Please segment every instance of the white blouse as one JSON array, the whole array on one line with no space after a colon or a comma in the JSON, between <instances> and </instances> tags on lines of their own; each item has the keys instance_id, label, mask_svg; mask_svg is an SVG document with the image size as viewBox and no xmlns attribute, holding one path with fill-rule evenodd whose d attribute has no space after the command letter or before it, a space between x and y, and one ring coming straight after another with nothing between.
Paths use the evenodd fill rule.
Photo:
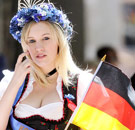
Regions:
<instances>
[{"instance_id":1,"label":"white blouse","mask_svg":"<svg viewBox=\"0 0 135 130\"><path fill-rule=\"evenodd\" d=\"M57 79L57 84L56 89L61 100L60 102L52 103L46 105L39 108L35 108L29 105L25 104L21 104L18 102L15 109L15 116L19 118L26 118L35 115L39 115L46 119L55 120L57 120L63 117L63 105L64 103L62 95L62 79L59 75ZM78 83L77 98L77 105L80 102L81 98L83 95L87 87L89 87L91 81L93 76L91 73L83 72L79 75ZM5 76L4 77L1 81L0 84L0 98L2 97L8 86L8 85L12 78L13 74L13 72L11 72L8 70L4 70L3 72ZM34 78L30 74L29 82L27 87L20 101L24 100L32 91L33 90L33 86Z\"/></svg>"}]
</instances>

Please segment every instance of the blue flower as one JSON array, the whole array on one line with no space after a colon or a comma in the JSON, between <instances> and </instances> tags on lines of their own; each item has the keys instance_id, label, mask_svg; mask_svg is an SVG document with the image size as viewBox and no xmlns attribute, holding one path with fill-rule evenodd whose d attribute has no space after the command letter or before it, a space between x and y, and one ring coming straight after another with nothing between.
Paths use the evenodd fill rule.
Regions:
<instances>
[{"instance_id":1,"label":"blue flower","mask_svg":"<svg viewBox=\"0 0 135 130\"><path fill-rule=\"evenodd\" d=\"M68 98L70 100L74 100L76 98L71 94L67 94L63 97L66 98Z\"/></svg>"},{"instance_id":2,"label":"blue flower","mask_svg":"<svg viewBox=\"0 0 135 130\"><path fill-rule=\"evenodd\" d=\"M60 10L56 9L53 5L48 3L44 3L39 6L34 6L30 8L24 8L19 11L18 12L11 20L10 23L10 32L14 38L20 42L22 28L23 28L25 24L29 22L34 20L34 21L38 22L41 21L50 20L48 21L56 23L58 24L63 28L64 32L64 33L67 37L68 40L70 40L72 35L73 30L71 22L69 21L66 14L65 14Z\"/></svg>"}]
</instances>

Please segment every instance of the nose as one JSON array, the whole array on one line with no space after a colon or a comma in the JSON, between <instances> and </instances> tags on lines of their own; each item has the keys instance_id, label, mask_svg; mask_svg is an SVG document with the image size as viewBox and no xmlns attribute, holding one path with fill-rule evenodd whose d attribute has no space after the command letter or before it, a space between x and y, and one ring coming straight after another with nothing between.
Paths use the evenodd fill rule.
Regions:
<instances>
[{"instance_id":1,"label":"nose","mask_svg":"<svg viewBox=\"0 0 135 130\"><path fill-rule=\"evenodd\" d=\"M44 50L43 44L41 42L37 42L35 47L36 51L40 51Z\"/></svg>"}]
</instances>

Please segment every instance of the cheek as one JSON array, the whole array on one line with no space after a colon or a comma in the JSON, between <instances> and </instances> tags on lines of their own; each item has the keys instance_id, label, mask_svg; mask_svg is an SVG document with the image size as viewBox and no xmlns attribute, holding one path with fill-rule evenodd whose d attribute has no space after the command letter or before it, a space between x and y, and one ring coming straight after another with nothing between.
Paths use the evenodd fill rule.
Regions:
<instances>
[{"instance_id":1,"label":"cheek","mask_svg":"<svg viewBox=\"0 0 135 130\"><path fill-rule=\"evenodd\" d=\"M49 52L54 54L57 53L58 55L58 45L54 43L55 44L51 44L47 47L46 48Z\"/></svg>"},{"instance_id":2,"label":"cheek","mask_svg":"<svg viewBox=\"0 0 135 130\"><path fill-rule=\"evenodd\" d=\"M29 48L28 47L28 51L31 58L32 57L34 56L34 52L33 49Z\"/></svg>"}]
</instances>

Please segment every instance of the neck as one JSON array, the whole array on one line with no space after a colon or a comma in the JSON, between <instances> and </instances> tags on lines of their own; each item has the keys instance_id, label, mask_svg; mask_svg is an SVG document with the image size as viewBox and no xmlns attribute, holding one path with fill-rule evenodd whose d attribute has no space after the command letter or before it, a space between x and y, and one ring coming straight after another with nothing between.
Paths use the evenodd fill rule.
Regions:
<instances>
[{"instance_id":1,"label":"neck","mask_svg":"<svg viewBox=\"0 0 135 130\"><path fill-rule=\"evenodd\" d=\"M58 72L56 71L55 73L47 77L46 75L46 77L48 80L50 84L56 83L57 81L58 76Z\"/></svg>"},{"instance_id":2,"label":"neck","mask_svg":"<svg viewBox=\"0 0 135 130\"><path fill-rule=\"evenodd\" d=\"M57 72L56 68L55 68L47 74L46 77L49 77L53 75Z\"/></svg>"}]
</instances>

